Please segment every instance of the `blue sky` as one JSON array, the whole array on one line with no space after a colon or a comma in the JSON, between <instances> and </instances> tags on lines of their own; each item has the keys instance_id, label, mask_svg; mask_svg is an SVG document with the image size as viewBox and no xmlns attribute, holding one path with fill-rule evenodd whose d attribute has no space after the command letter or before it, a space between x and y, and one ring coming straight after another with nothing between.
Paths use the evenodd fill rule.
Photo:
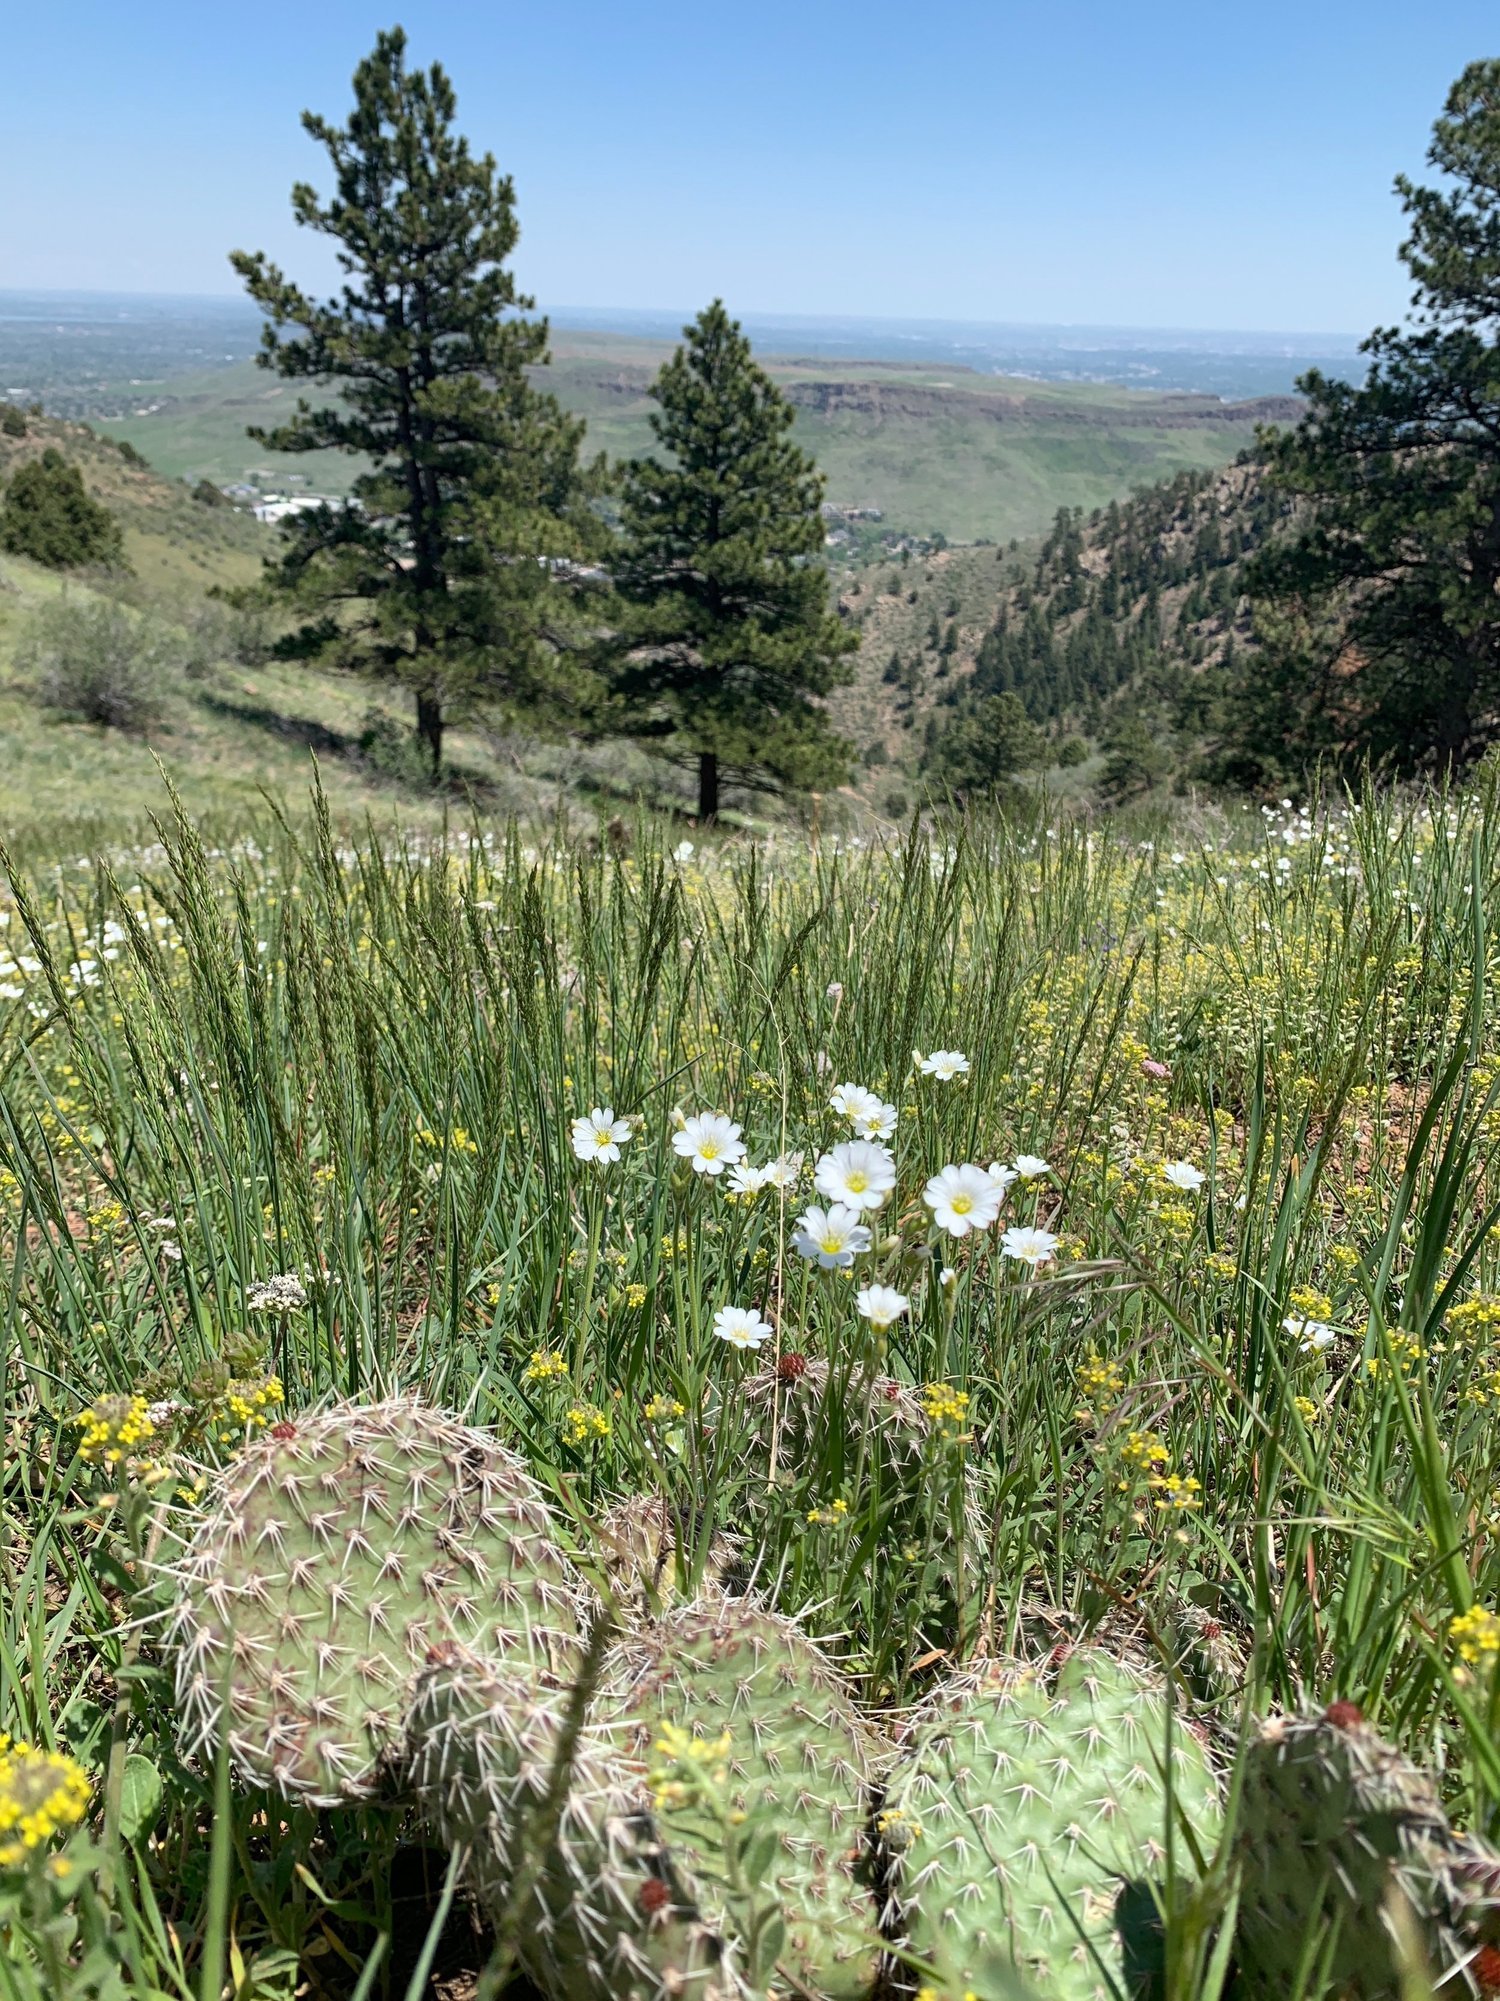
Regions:
<instances>
[{"instance_id":1,"label":"blue sky","mask_svg":"<svg viewBox=\"0 0 1500 2001\"><path fill-rule=\"evenodd\" d=\"M401 18L418 62L442 59L456 82L461 125L515 176L523 233L517 272L544 303L689 308L721 293L736 311L1356 332L1400 314L1406 302L1392 174L1421 169L1430 125L1455 74L1500 39L1493 0L1264 0L1256 7L1166 0L952 0L945 5L766 0L752 9L718 1L414 0L389 10L345 1L32 0L9 10L0 57L0 287L231 292L230 247L264 248L313 283L332 273L325 250L291 223L286 196L294 178L328 179L297 121L304 105L342 118L351 70L380 27Z\"/></svg>"}]
</instances>

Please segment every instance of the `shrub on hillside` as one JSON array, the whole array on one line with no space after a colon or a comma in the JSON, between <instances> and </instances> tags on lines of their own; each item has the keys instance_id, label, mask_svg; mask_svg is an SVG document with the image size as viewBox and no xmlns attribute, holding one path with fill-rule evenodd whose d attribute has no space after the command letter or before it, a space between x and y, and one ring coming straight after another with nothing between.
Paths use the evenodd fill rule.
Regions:
<instances>
[{"instance_id":1,"label":"shrub on hillside","mask_svg":"<svg viewBox=\"0 0 1500 2001\"><path fill-rule=\"evenodd\" d=\"M78 470L51 446L39 458L16 469L0 507L0 548L60 569L86 564L119 565L124 561L121 529L106 509L90 497Z\"/></svg>"},{"instance_id":2,"label":"shrub on hillside","mask_svg":"<svg viewBox=\"0 0 1500 2001\"><path fill-rule=\"evenodd\" d=\"M143 732L161 719L169 682L180 663L180 642L170 630L109 600L63 598L36 614L22 634L17 657L22 672L43 705L68 716L128 731Z\"/></svg>"},{"instance_id":3,"label":"shrub on hillside","mask_svg":"<svg viewBox=\"0 0 1500 2001\"><path fill-rule=\"evenodd\" d=\"M27 423L24 413L16 405L6 404L0 407L0 433L12 438L21 438L27 434Z\"/></svg>"}]
</instances>

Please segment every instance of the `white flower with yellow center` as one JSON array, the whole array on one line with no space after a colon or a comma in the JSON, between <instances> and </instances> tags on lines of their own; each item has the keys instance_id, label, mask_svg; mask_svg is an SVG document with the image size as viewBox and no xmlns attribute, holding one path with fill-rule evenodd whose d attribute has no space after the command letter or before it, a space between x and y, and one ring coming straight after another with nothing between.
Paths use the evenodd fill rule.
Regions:
<instances>
[{"instance_id":1,"label":"white flower with yellow center","mask_svg":"<svg viewBox=\"0 0 1500 2001\"><path fill-rule=\"evenodd\" d=\"M1000 1248L1004 1256L1035 1268L1054 1259L1059 1240L1056 1235L1043 1229L1029 1226L1016 1226L1006 1230L1002 1235Z\"/></svg>"},{"instance_id":2,"label":"white flower with yellow center","mask_svg":"<svg viewBox=\"0 0 1500 2001\"><path fill-rule=\"evenodd\" d=\"M729 1189L736 1194L752 1198L768 1185L769 1168L752 1166L747 1160L735 1162L729 1172Z\"/></svg>"},{"instance_id":3,"label":"white flower with yellow center","mask_svg":"<svg viewBox=\"0 0 1500 2001\"><path fill-rule=\"evenodd\" d=\"M585 1115L575 1118L571 1124L571 1145L578 1159L601 1166L617 1162L621 1156L621 1145L631 1137L631 1126L628 1120L616 1118L612 1107L595 1107Z\"/></svg>"},{"instance_id":4,"label":"white flower with yellow center","mask_svg":"<svg viewBox=\"0 0 1500 2001\"><path fill-rule=\"evenodd\" d=\"M1049 1175L1052 1171L1048 1162L1043 1158L1027 1154L1017 1155L1014 1165L1015 1173L1023 1180L1037 1179Z\"/></svg>"},{"instance_id":5,"label":"white flower with yellow center","mask_svg":"<svg viewBox=\"0 0 1500 2001\"><path fill-rule=\"evenodd\" d=\"M689 1161L694 1172L716 1177L745 1157L746 1149L741 1138L742 1128L721 1113L699 1113L684 1119L681 1129L674 1134L672 1143L675 1153Z\"/></svg>"},{"instance_id":6,"label":"white flower with yellow center","mask_svg":"<svg viewBox=\"0 0 1500 2001\"><path fill-rule=\"evenodd\" d=\"M935 1224L947 1233L956 1237L991 1226L998 1217L1003 1192L987 1170L972 1163L947 1165L927 1181L922 1199L933 1212Z\"/></svg>"},{"instance_id":7,"label":"white flower with yellow center","mask_svg":"<svg viewBox=\"0 0 1500 2001\"><path fill-rule=\"evenodd\" d=\"M910 1302L906 1295L891 1287L880 1285L872 1285L861 1289L856 1298L857 1311L878 1331L886 1329L908 1312Z\"/></svg>"},{"instance_id":8,"label":"white flower with yellow center","mask_svg":"<svg viewBox=\"0 0 1500 2001\"><path fill-rule=\"evenodd\" d=\"M800 1152L778 1155L761 1171L764 1177L764 1185L783 1192L793 1189L801 1174L805 1156Z\"/></svg>"},{"instance_id":9,"label":"white flower with yellow center","mask_svg":"<svg viewBox=\"0 0 1500 2001\"><path fill-rule=\"evenodd\" d=\"M919 1059L918 1067L922 1073L944 1081L949 1081L970 1071L970 1059L961 1052L949 1050L938 1050Z\"/></svg>"},{"instance_id":10,"label":"white flower with yellow center","mask_svg":"<svg viewBox=\"0 0 1500 2001\"><path fill-rule=\"evenodd\" d=\"M732 1347L744 1351L758 1350L771 1336L774 1328L755 1309L731 1306L719 1308L713 1317L713 1333Z\"/></svg>"},{"instance_id":11,"label":"white flower with yellow center","mask_svg":"<svg viewBox=\"0 0 1500 2001\"><path fill-rule=\"evenodd\" d=\"M861 1085L846 1083L835 1088L829 1100L832 1109L848 1120L858 1137L865 1139L886 1139L894 1132L897 1116L896 1108L882 1100L877 1093Z\"/></svg>"},{"instance_id":12,"label":"white flower with yellow center","mask_svg":"<svg viewBox=\"0 0 1500 2001\"><path fill-rule=\"evenodd\" d=\"M1194 1193L1202 1187L1206 1178L1202 1171L1185 1160L1179 1160L1165 1163L1161 1169L1162 1177L1170 1186L1184 1193Z\"/></svg>"},{"instance_id":13,"label":"white flower with yellow center","mask_svg":"<svg viewBox=\"0 0 1500 2001\"><path fill-rule=\"evenodd\" d=\"M869 1250L872 1232L859 1221L859 1211L835 1203L826 1209L815 1205L808 1208L798 1220L793 1237L793 1245L800 1255L824 1269L846 1269L852 1266L854 1256Z\"/></svg>"},{"instance_id":14,"label":"white flower with yellow center","mask_svg":"<svg viewBox=\"0 0 1500 2001\"><path fill-rule=\"evenodd\" d=\"M818 1192L833 1202L857 1211L879 1209L895 1186L896 1176L894 1159L885 1147L867 1140L856 1140L838 1145L819 1159L816 1165L814 1179Z\"/></svg>"},{"instance_id":15,"label":"white flower with yellow center","mask_svg":"<svg viewBox=\"0 0 1500 2001\"><path fill-rule=\"evenodd\" d=\"M990 1163L986 1171L1002 1198L1020 1177L1017 1168L1005 1163L995 1161Z\"/></svg>"}]
</instances>

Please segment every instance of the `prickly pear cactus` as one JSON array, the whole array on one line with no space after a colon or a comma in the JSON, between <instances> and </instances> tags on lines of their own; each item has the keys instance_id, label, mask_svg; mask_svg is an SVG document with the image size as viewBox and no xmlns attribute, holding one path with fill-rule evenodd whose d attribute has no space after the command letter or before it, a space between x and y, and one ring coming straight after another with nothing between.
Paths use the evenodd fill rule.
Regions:
<instances>
[{"instance_id":1,"label":"prickly pear cactus","mask_svg":"<svg viewBox=\"0 0 1500 2001\"><path fill-rule=\"evenodd\" d=\"M522 1966L553 2001L660 2001L680 1995L699 2001L745 2001L724 1942L700 1914L654 1822L639 1766L618 1761L611 1730L584 1729L571 1762L560 1823L545 1856L536 1857L537 1819L548 1789L569 1699L566 1691L511 1677L460 1649L449 1648L423 1671L416 1688L408 1725L409 1777L425 1818L444 1842L468 1849L471 1886L496 1924L510 1926ZM537 1864L528 1890L517 1879L528 1858Z\"/></svg>"},{"instance_id":2,"label":"prickly pear cactus","mask_svg":"<svg viewBox=\"0 0 1500 2001\"><path fill-rule=\"evenodd\" d=\"M218 1495L174 1571L178 1593L170 1631L186 1748L210 1756L222 1732L240 1776L320 1806L369 1796L380 1786L383 1762L400 1737L413 1678L431 1646L458 1639L522 1674L566 1675L578 1653L583 1589L553 1541L547 1505L520 1462L486 1435L412 1401L336 1407L274 1428L241 1452L223 1474Z\"/></svg>"},{"instance_id":3,"label":"prickly pear cactus","mask_svg":"<svg viewBox=\"0 0 1500 2001\"><path fill-rule=\"evenodd\" d=\"M963 1672L935 1692L914 1716L878 1822L890 1899L886 1929L917 1959L935 1970L943 1996L986 1991L1014 1968L1037 1995L1075 2001L1134 1996L1149 1989L1160 1946L1151 1882L1161 1876L1171 1817L1183 1815L1211 1850L1219 1821L1218 1787L1203 1746L1185 1723L1169 1714L1161 1686L1154 1678L1095 1649L1079 1649L1047 1669L995 1663ZM1179 1869L1194 1868L1177 1819L1172 1829ZM1170 1744L1171 1808L1166 1781Z\"/></svg>"},{"instance_id":4,"label":"prickly pear cactus","mask_svg":"<svg viewBox=\"0 0 1500 2001\"><path fill-rule=\"evenodd\" d=\"M1382 1738L1352 1703L1336 1702L1322 1712L1272 1718L1264 1724L1246 1762L1239 1848L1242 1871L1236 1951L1246 1992L1269 2001L1307 1986L1364 2001L1391 2001L1410 1990L1402 1975L1402 1933L1426 1955L1428 1981L1445 1997L1493 1990L1482 1977L1495 1961L1495 1941L1500 1938L1500 1857L1476 1839L1453 1832L1431 1779Z\"/></svg>"},{"instance_id":5,"label":"prickly pear cactus","mask_svg":"<svg viewBox=\"0 0 1500 2001\"><path fill-rule=\"evenodd\" d=\"M881 1956L875 1901L865 1882L865 1837L872 1779L881 1761L881 1746L824 1655L792 1622L742 1599L719 1599L673 1612L615 1647L595 1704L621 1755L643 1768L651 1762L653 1745L668 1722L707 1739L730 1733L725 1759L734 1809L753 1816L763 1807L777 1847L761 1891L773 1897L786 1934L777 1962L787 1976L770 1991L814 1994L828 2001L861 2001L872 1991ZM723 1845L710 1816L690 1803L660 1817L673 1863L706 1915L721 1929L732 1923L723 1901Z\"/></svg>"}]
</instances>

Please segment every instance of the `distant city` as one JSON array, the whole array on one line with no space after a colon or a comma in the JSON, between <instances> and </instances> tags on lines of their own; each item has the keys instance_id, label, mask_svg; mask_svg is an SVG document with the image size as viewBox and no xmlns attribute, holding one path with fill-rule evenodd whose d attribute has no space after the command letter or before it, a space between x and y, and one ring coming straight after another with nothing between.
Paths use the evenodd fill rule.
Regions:
<instances>
[{"instance_id":1,"label":"distant city","mask_svg":"<svg viewBox=\"0 0 1500 2001\"><path fill-rule=\"evenodd\" d=\"M767 354L940 365L1043 381L1097 383L1148 390L1193 392L1230 400L1287 393L1309 368L1352 378L1361 372L1355 335L953 322L929 319L769 315L746 311L740 317L757 348ZM55 415L78 417L119 415L151 387L182 375L245 362L259 347L260 316L242 300L231 297L0 291L0 399L42 403ZM674 339L691 312L559 305L547 309L556 332L615 333L646 339Z\"/></svg>"}]
</instances>

